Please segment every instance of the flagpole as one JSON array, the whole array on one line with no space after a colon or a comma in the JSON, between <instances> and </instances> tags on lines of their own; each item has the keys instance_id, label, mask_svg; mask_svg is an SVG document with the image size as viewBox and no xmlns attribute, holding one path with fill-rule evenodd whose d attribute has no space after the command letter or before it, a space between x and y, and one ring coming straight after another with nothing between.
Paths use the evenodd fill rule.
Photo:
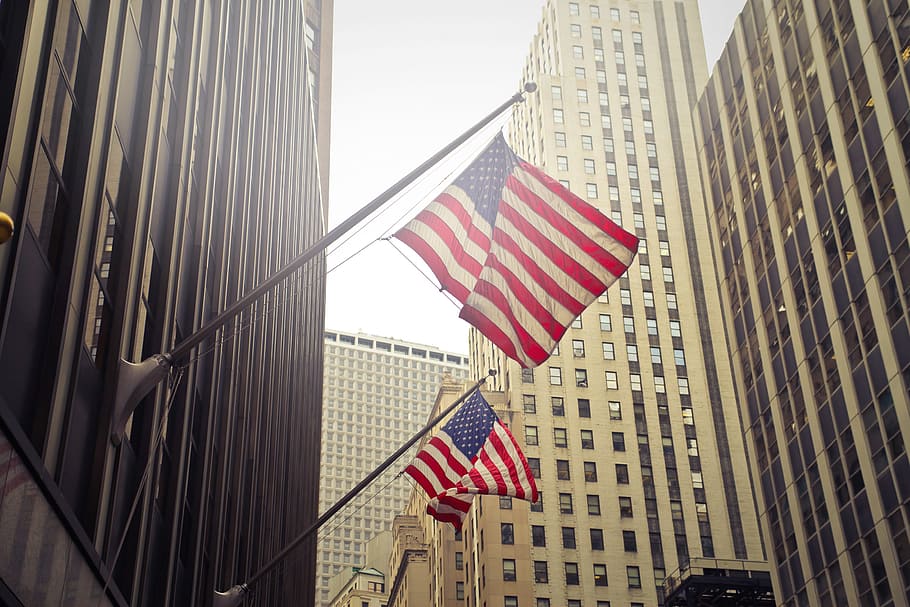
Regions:
<instances>
[{"instance_id":1,"label":"flagpole","mask_svg":"<svg viewBox=\"0 0 910 607\"><path fill-rule=\"evenodd\" d=\"M244 583L235 586L224 592L216 592L212 607L234 607L240 604L250 587L273 568L301 543L316 531L346 505L402 455L462 403L491 377L495 376L497 372L490 368L488 375L477 381L454 402L443 410L424 427L384 461L291 542Z\"/></svg>"},{"instance_id":2,"label":"flagpole","mask_svg":"<svg viewBox=\"0 0 910 607\"><path fill-rule=\"evenodd\" d=\"M415 179L432 167L487 125L509 107L524 100L524 94L534 92L537 88L535 83L529 82L519 91L481 120L370 202L323 236L307 249L262 283L173 347L169 353L154 355L139 363L132 363L121 358L118 365L111 434L111 443L119 444L125 431L126 423L141 400L165 378L173 365L187 355L196 346L213 335L226 323L295 272L400 192Z\"/></svg>"}]
</instances>

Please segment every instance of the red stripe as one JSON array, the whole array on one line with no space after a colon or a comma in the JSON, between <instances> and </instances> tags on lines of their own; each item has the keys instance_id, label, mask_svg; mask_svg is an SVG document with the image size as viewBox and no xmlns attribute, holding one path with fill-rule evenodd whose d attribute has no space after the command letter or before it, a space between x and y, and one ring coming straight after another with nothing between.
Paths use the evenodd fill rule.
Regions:
<instances>
[{"instance_id":1,"label":"red stripe","mask_svg":"<svg viewBox=\"0 0 910 607\"><path fill-rule=\"evenodd\" d=\"M440 513L430 506L427 506L426 512L431 516L441 522L447 522L452 524L457 529L461 529L463 523L464 517L460 517L453 513Z\"/></svg>"},{"instance_id":2,"label":"red stripe","mask_svg":"<svg viewBox=\"0 0 910 607\"><path fill-rule=\"evenodd\" d=\"M577 212L582 215L592 223L599 226L604 231L623 246L632 252L637 252L639 238L628 232L604 215L595 207L572 193L551 177L536 167L524 161L520 161L520 166L526 171L533 176L550 191L561 198Z\"/></svg>"},{"instance_id":3,"label":"red stripe","mask_svg":"<svg viewBox=\"0 0 910 607\"><path fill-rule=\"evenodd\" d=\"M432 437L429 442L435 446L445 459L446 463L459 479L467 473L467 468L456 458L452 455L452 451L447 443L437 435Z\"/></svg>"},{"instance_id":4,"label":"red stripe","mask_svg":"<svg viewBox=\"0 0 910 607\"><path fill-rule=\"evenodd\" d=\"M569 293L552 277L538 265L537 261L527 254L520 244L514 241L511 235L500 229L495 229L494 234L494 239L500 247L512 254L529 275L556 301L572 313L573 317L578 315L587 307L587 303L580 301Z\"/></svg>"},{"instance_id":5,"label":"red stripe","mask_svg":"<svg viewBox=\"0 0 910 607\"><path fill-rule=\"evenodd\" d=\"M511 307L513 302L494 285L484 279L480 279L475 286L474 292L477 296L486 298L504 315L514 330L522 350L526 353L528 357L534 359L541 356L546 357L551 349L544 348L524 327L516 317Z\"/></svg>"},{"instance_id":6,"label":"red stripe","mask_svg":"<svg viewBox=\"0 0 910 607\"><path fill-rule=\"evenodd\" d=\"M501 329L482 313L469 304L465 304L460 311L459 317L474 326L495 345L511 358L521 363L523 367L528 367L524 363L526 356L519 354L511 340ZM533 360L537 365L546 358L539 360Z\"/></svg>"},{"instance_id":7,"label":"red stripe","mask_svg":"<svg viewBox=\"0 0 910 607\"><path fill-rule=\"evenodd\" d=\"M474 242L485 251L489 250L490 242L488 235L478 228L472 217L466 210L461 202L450 194L444 191L435 201L448 210L455 216L466 232L468 238ZM420 219L420 214L416 217ZM485 219L484 223L488 225ZM473 201L471 203L473 207Z\"/></svg>"},{"instance_id":8,"label":"red stripe","mask_svg":"<svg viewBox=\"0 0 910 607\"><path fill-rule=\"evenodd\" d=\"M495 481L496 485L496 494L501 495L508 495L508 488L500 469L500 465L508 466L507 458L503 457L503 454L497 451L500 462L494 462L487 452L486 448L481 450L479 458ZM492 435L488 440L489 442L492 438Z\"/></svg>"},{"instance_id":9,"label":"red stripe","mask_svg":"<svg viewBox=\"0 0 910 607\"><path fill-rule=\"evenodd\" d=\"M552 314L534 295L525 285L495 254L491 254L488 259L487 267L503 276L510 291L541 325L548 335L555 339L563 333L563 324L556 319Z\"/></svg>"},{"instance_id":10,"label":"red stripe","mask_svg":"<svg viewBox=\"0 0 910 607\"><path fill-rule=\"evenodd\" d=\"M524 237L536 247L536 252L548 258L569 277L595 296L605 290L605 285L598 277L553 243L541 232L505 202L501 202L499 210L501 216L507 218ZM494 231L494 241L498 241L499 228Z\"/></svg>"},{"instance_id":11,"label":"red stripe","mask_svg":"<svg viewBox=\"0 0 910 607\"><path fill-rule=\"evenodd\" d=\"M527 481L527 487L529 487L531 491L531 497L530 501L536 502L538 492L536 483L525 456L519 445L508 427L500 422L501 431L503 431L511 443L514 450L518 457L520 462L523 467Z\"/></svg>"},{"instance_id":12,"label":"red stripe","mask_svg":"<svg viewBox=\"0 0 910 607\"><path fill-rule=\"evenodd\" d=\"M436 495L436 490L433 485L418 468L410 464L404 471L413 478L423 489L425 493L432 497Z\"/></svg>"},{"instance_id":13,"label":"red stripe","mask_svg":"<svg viewBox=\"0 0 910 607\"><path fill-rule=\"evenodd\" d=\"M449 496L441 496L436 500L440 503L462 512L467 513L473 502L469 500L468 501L459 499Z\"/></svg>"},{"instance_id":14,"label":"red stripe","mask_svg":"<svg viewBox=\"0 0 910 607\"><path fill-rule=\"evenodd\" d=\"M406 228L396 232L395 237L413 249L425 262L440 282L442 288L448 291L459 301L465 303L471 291L450 275L445 264L438 255L435 249L419 236Z\"/></svg>"},{"instance_id":15,"label":"red stripe","mask_svg":"<svg viewBox=\"0 0 910 607\"><path fill-rule=\"evenodd\" d=\"M569 239L577 246L583 250L600 265L618 277L625 271L627 265L619 260L597 242L584 233L530 189L527 185L513 175L507 181L507 187L515 193L528 208ZM603 222L591 221L592 225L600 229L604 228L609 220L598 212Z\"/></svg>"},{"instance_id":16,"label":"red stripe","mask_svg":"<svg viewBox=\"0 0 910 607\"><path fill-rule=\"evenodd\" d=\"M516 497L524 500L525 496L524 485L519 477L516 464L521 462L516 462L508 448L502 441L496 430L497 425L501 426L501 422L494 423L494 429L491 433L490 440L502 460L506 470L516 490Z\"/></svg>"},{"instance_id":17,"label":"red stripe","mask_svg":"<svg viewBox=\"0 0 910 607\"><path fill-rule=\"evenodd\" d=\"M449 224L443 218L423 210L412 223L417 222L421 223L434 232L442 240L455 262L476 278L482 268L481 263L474 259L464 248L462 238L454 232ZM487 252L489 244L483 250Z\"/></svg>"}]
</instances>

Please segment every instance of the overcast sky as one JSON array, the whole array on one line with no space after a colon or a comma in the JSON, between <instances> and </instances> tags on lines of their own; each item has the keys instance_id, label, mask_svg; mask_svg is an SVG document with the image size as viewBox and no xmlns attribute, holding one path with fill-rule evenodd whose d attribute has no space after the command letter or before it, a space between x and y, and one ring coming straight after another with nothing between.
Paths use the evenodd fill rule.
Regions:
<instances>
[{"instance_id":1,"label":"overcast sky","mask_svg":"<svg viewBox=\"0 0 910 607\"><path fill-rule=\"evenodd\" d=\"M330 225L336 225L363 206L512 95L518 88L521 72L540 18L544 0L462 0L458 2L428 2L424 0L396 0L392 2L337 1L334 8L333 80L330 192ZM467 324L457 317L458 309L388 242L376 240L428 202L430 196L453 177L449 173L471 152L470 148L449 165L427 177L377 219L336 249L330 249L326 321L326 328L369 333L432 345L455 352L467 352ZM709 66L714 66L745 0L699 0Z\"/></svg>"}]
</instances>

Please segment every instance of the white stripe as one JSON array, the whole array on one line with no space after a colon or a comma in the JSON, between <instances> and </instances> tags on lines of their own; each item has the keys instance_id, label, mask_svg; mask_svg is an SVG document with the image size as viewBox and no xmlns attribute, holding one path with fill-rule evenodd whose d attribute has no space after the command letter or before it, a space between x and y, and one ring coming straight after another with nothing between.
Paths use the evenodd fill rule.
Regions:
<instances>
[{"instance_id":1,"label":"white stripe","mask_svg":"<svg viewBox=\"0 0 910 607\"><path fill-rule=\"evenodd\" d=\"M494 325L502 331L505 336L512 344L518 357L518 361L524 365L531 366L535 364L523 349L515 329L511 323L493 302L477 293L472 291L466 303L471 306L488 319L490 323ZM550 352L552 348L547 349L547 343L552 342L554 347L555 344L548 336L548 342L541 344L544 350Z\"/></svg>"},{"instance_id":2,"label":"white stripe","mask_svg":"<svg viewBox=\"0 0 910 607\"><path fill-rule=\"evenodd\" d=\"M431 227L419 220L414 220L405 227L423 241L437 254L446 270L453 280L458 283L468 292L472 291L476 282L476 277L460 265L443 239Z\"/></svg>"},{"instance_id":3,"label":"white stripe","mask_svg":"<svg viewBox=\"0 0 910 607\"><path fill-rule=\"evenodd\" d=\"M610 253L625 265L629 265L636 252L628 249L617 240L576 210L564 200L550 190L535 177L520 167L516 167L513 172L514 176L533 192L560 216L564 217L570 223ZM517 200L517 196L506 188L506 196L509 196L510 204L517 211L521 213L523 208L530 211L523 202L517 206L511 203L512 197ZM537 218L542 221L536 213L531 212L527 219ZM595 260L582 253L581 255L596 264ZM544 221L542 225L550 225ZM582 201L585 205L589 203Z\"/></svg>"},{"instance_id":4,"label":"white stripe","mask_svg":"<svg viewBox=\"0 0 910 607\"><path fill-rule=\"evenodd\" d=\"M444 454L429 440L421 451L424 455L432 458L447 476L441 478L437 475L436 471L416 456L411 464L423 474L433 487L434 493L431 495L438 495L458 483L461 478L450 466ZM441 431L437 436L449 447L453 457L467 469L471 469L471 463L456 449L452 447L451 440L445 432Z\"/></svg>"},{"instance_id":5,"label":"white stripe","mask_svg":"<svg viewBox=\"0 0 910 607\"><path fill-rule=\"evenodd\" d=\"M508 457L514 462L519 483L524 490L527 496L531 497L531 484L526 473L525 467L522 461L521 453L511 436L501 422L494 425L495 431L504 445L508 453Z\"/></svg>"}]
</instances>

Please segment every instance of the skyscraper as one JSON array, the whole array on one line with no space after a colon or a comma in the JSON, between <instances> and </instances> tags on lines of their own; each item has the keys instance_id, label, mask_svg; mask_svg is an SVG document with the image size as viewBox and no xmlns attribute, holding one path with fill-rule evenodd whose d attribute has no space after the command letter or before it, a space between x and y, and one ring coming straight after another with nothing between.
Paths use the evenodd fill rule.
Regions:
<instances>
[{"instance_id":1,"label":"skyscraper","mask_svg":"<svg viewBox=\"0 0 910 607\"><path fill-rule=\"evenodd\" d=\"M509 134L517 154L542 168L642 238L638 256L626 276L577 319L551 358L539 367L523 370L504 360L474 331L469 351L473 366L499 368L498 387L505 392L506 410L522 411L512 427L537 475L544 499L527 513L530 530L515 524L513 541L531 543L530 568L519 557L483 558L468 572L466 594L485 598L484 584L504 584L503 600L517 602L529 582L537 605L652 605L662 603L665 577L698 558L752 560L756 570L765 566L723 325L690 113L707 77L697 1L548 1L521 79L538 83L539 92L515 110ZM486 528L486 537L465 548L465 561L474 562L471 551L505 540ZM483 516L491 510L489 500L483 501Z\"/></svg>"},{"instance_id":2,"label":"skyscraper","mask_svg":"<svg viewBox=\"0 0 910 607\"><path fill-rule=\"evenodd\" d=\"M800 605L906 605L910 587L910 477L906 440L910 432L910 327L907 314L910 295L910 182L907 171L910 156L910 8L905 1L772 1L749 1L696 108L697 131L711 232L746 436L758 495L758 506L779 602Z\"/></svg>"},{"instance_id":3,"label":"skyscraper","mask_svg":"<svg viewBox=\"0 0 910 607\"><path fill-rule=\"evenodd\" d=\"M468 372L467 356L429 346L371 335L330 330L325 332L325 375L320 494L320 511L327 510L397 449L426 425L442 379L465 380ZM398 470L391 469L349 507L341 511L320 535L318 549L319 603L326 606L333 598L329 590L329 580L341 569L365 565L367 541L380 532L391 530L393 519L406 506L411 487L403 478L386 485L403 466L403 462Z\"/></svg>"},{"instance_id":4,"label":"skyscraper","mask_svg":"<svg viewBox=\"0 0 910 607\"><path fill-rule=\"evenodd\" d=\"M0 2L0 139L3 143L0 209L14 217L18 232L0 248L0 602L5 604L138 605L206 604L215 590L241 582L316 518L323 351L324 263L320 257L174 366L171 377L141 401L118 447L110 441L118 360L138 361L171 348L324 234L325 212L320 190L317 137L328 128L328 88L310 80L312 74L327 84L331 71L331 1L244 3L63 0L56 2ZM287 568L266 577L252 590L263 604L286 605L314 595L315 542L308 543ZM319 53L306 53L309 41L320 40ZM317 118L310 90L321 96ZM321 69L307 69L317 54Z\"/></svg>"}]
</instances>

